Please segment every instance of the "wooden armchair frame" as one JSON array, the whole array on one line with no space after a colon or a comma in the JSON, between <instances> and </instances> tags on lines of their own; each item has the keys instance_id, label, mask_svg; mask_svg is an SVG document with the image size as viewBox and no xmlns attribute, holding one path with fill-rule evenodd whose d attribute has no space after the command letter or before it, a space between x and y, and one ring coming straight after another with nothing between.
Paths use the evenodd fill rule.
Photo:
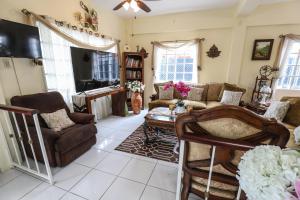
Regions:
<instances>
[{"instance_id":1,"label":"wooden armchair frame","mask_svg":"<svg viewBox=\"0 0 300 200\"><path fill-rule=\"evenodd\" d=\"M203 198L207 199L210 197L215 200L228 199L212 195L209 195L210 182L212 180L239 187L238 180L234 177L218 173L213 173L212 170L213 166L220 165L229 172L236 174L238 168L231 162L234 157L234 150L246 151L252 149L259 145L267 144L281 146L279 147L284 148L289 139L289 131L284 126L280 124L274 119L269 120L257 115L254 113L243 108L235 106L220 106L215 108L198 111L192 111L188 113L180 115L176 120L176 133L181 142L178 181L177 194L176 199L187 200L190 192L191 192ZM233 118L245 123L261 131L252 135L235 139L222 138L214 136L206 130L200 126L197 122L203 122L223 118ZM188 157L190 149L190 142L205 144L211 146L211 159L188 161ZM191 187L191 180L192 176L208 179L207 189L205 193L196 190ZM245 194L241 194L240 188L237 194L237 199L245 199ZM209 174L207 171L199 169L199 167L210 167ZM182 172L183 174L183 185L181 190L181 182ZM266 143L262 142L269 141Z\"/></svg>"}]
</instances>

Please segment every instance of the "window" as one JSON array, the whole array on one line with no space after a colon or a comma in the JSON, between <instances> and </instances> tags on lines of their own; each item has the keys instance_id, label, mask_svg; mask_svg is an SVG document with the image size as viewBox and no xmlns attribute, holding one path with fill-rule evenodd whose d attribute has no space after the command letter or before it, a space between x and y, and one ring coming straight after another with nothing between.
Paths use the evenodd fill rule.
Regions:
<instances>
[{"instance_id":1,"label":"window","mask_svg":"<svg viewBox=\"0 0 300 200\"><path fill-rule=\"evenodd\" d=\"M190 82L197 83L197 45L186 45L177 49L171 48L166 49L164 48L157 48L156 53L156 64L157 68L155 72L156 82L172 81L177 82L182 81L186 82Z\"/></svg>"},{"instance_id":2,"label":"window","mask_svg":"<svg viewBox=\"0 0 300 200\"><path fill-rule=\"evenodd\" d=\"M282 89L300 89L300 42L298 42L290 41L287 46L286 53L283 58L282 63L283 63L281 67L280 74L277 84L277 88Z\"/></svg>"}]
</instances>

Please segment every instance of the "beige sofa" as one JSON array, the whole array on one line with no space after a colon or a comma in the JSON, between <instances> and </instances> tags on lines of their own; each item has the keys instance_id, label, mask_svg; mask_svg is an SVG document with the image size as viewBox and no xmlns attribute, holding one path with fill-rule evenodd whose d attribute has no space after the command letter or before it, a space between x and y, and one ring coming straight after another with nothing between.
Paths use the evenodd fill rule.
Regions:
<instances>
[{"instance_id":1,"label":"beige sofa","mask_svg":"<svg viewBox=\"0 0 300 200\"><path fill-rule=\"evenodd\" d=\"M283 101L289 101L290 103L290 107L282 123L290 132L290 138L288 144L287 142L287 147L293 148L294 147L298 147L300 146L295 143L294 129L299 126L300 126L300 97L284 97L280 100Z\"/></svg>"},{"instance_id":2,"label":"beige sofa","mask_svg":"<svg viewBox=\"0 0 300 200\"><path fill-rule=\"evenodd\" d=\"M211 83L209 84L198 85L196 84L189 84L190 87L204 88L204 93L203 91L202 98L198 101L184 100L185 106L192 106L194 110L198 110L215 107L223 104L220 103L223 93L224 90L235 91L240 91L244 94L246 90L235 85L227 83ZM173 99L166 100L164 99L159 99L159 87L171 82L166 82L164 83L160 83L154 84L154 89L155 87L156 94L152 95L151 98L152 101L148 104L150 110L156 107L169 107L169 105L177 103L179 99L182 99L181 95L175 90L174 89L174 94Z\"/></svg>"}]
</instances>

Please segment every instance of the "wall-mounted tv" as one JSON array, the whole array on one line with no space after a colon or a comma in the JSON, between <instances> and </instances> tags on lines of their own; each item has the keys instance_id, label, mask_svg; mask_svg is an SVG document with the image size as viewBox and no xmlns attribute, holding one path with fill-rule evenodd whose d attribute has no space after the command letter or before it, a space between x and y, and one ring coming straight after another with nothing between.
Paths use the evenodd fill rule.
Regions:
<instances>
[{"instance_id":1,"label":"wall-mounted tv","mask_svg":"<svg viewBox=\"0 0 300 200\"><path fill-rule=\"evenodd\" d=\"M75 47L71 47L71 53L73 69L76 91L77 92L83 92L89 90L111 86L120 84L119 66L118 58L115 53L96 51L95 50L79 48Z\"/></svg>"},{"instance_id":2,"label":"wall-mounted tv","mask_svg":"<svg viewBox=\"0 0 300 200\"><path fill-rule=\"evenodd\" d=\"M0 57L7 57L26 58L30 58L34 59L38 58L42 58L42 54L41 50L39 32L37 27L27 25L9 21L0 18Z\"/></svg>"}]
</instances>

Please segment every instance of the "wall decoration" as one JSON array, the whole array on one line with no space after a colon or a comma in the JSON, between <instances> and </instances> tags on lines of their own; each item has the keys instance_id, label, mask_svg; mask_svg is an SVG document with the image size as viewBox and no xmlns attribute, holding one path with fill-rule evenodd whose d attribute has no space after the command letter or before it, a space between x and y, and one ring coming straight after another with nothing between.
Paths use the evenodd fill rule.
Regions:
<instances>
[{"instance_id":1,"label":"wall decoration","mask_svg":"<svg viewBox=\"0 0 300 200\"><path fill-rule=\"evenodd\" d=\"M252 60L270 60L272 50L274 39L258 39L260 40L255 40L253 48L252 56Z\"/></svg>"},{"instance_id":2,"label":"wall decoration","mask_svg":"<svg viewBox=\"0 0 300 200\"><path fill-rule=\"evenodd\" d=\"M144 57L145 58L149 57L148 56L148 53L146 51L144 47L142 47L140 51L140 55L141 53Z\"/></svg>"},{"instance_id":3,"label":"wall decoration","mask_svg":"<svg viewBox=\"0 0 300 200\"><path fill-rule=\"evenodd\" d=\"M90 8L90 9L81 1L80 0L80 5L84 11L84 15L83 17L81 12L77 12L74 14L75 18L75 19L81 26L85 28L89 28L97 32L98 30L98 15L95 9Z\"/></svg>"},{"instance_id":4,"label":"wall decoration","mask_svg":"<svg viewBox=\"0 0 300 200\"><path fill-rule=\"evenodd\" d=\"M266 79L270 78L269 77L273 72L273 71L272 67L268 65L263 65L265 66L261 66L259 72L261 77Z\"/></svg>"},{"instance_id":5,"label":"wall decoration","mask_svg":"<svg viewBox=\"0 0 300 200\"><path fill-rule=\"evenodd\" d=\"M206 52L208 57L213 58L220 56L221 50L220 52L215 44L209 49L210 50Z\"/></svg>"}]
</instances>

